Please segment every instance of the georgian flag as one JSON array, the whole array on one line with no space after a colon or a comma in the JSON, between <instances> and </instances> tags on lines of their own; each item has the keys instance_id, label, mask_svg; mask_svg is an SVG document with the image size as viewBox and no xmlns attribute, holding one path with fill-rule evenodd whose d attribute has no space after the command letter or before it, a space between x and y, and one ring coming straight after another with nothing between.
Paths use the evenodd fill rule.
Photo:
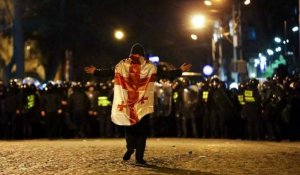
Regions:
<instances>
[{"instance_id":1,"label":"georgian flag","mask_svg":"<svg viewBox=\"0 0 300 175\"><path fill-rule=\"evenodd\" d=\"M111 117L113 122L118 125L128 126L133 125L139 122L145 115L154 112L154 83L156 79L156 75L157 71L156 66L151 63L147 61L142 57L134 55L131 55L130 58L122 60L117 64L115 68L114 87L114 96L112 108L112 113Z\"/></svg>"}]
</instances>

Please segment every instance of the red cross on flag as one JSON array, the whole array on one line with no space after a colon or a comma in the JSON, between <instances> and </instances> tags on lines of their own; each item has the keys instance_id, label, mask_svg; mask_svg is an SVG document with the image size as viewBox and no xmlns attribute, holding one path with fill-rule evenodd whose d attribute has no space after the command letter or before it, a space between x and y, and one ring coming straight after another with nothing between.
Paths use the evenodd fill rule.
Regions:
<instances>
[{"instance_id":1,"label":"red cross on flag","mask_svg":"<svg viewBox=\"0 0 300 175\"><path fill-rule=\"evenodd\" d=\"M112 113L111 117L113 122L118 125L128 126L133 125L139 122L141 118L150 113L154 112L154 83L156 79L156 74L157 70L155 65L141 57L142 56L133 55L129 58L121 61L116 65L115 69L115 73L114 96L112 109Z\"/></svg>"}]
</instances>

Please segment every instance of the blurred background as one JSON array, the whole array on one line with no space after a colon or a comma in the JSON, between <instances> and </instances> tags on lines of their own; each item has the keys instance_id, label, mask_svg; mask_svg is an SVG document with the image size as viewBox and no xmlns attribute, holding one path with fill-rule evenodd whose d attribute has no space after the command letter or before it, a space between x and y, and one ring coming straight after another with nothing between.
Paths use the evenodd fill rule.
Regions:
<instances>
[{"instance_id":1,"label":"blurred background","mask_svg":"<svg viewBox=\"0 0 300 175\"><path fill-rule=\"evenodd\" d=\"M204 66L209 65L213 67L213 73L228 83L241 81L248 78L264 78L272 76L276 70L293 73L299 70L299 35L298 28L299 10L297 0L160 0L48 0L1 0L0 5L0 79L6 83L13 78L19 78L32 77L41 81L55 80L78 81L87 81L91 77L84 75L83 66L94 65L98 67L111 67L120 60L128 56L131 45L137 42L143 44L149 57L153 57L155 61L171 62L176 68L184 62L193 64L192 71L202 73Z\"/></svg>"}]
</instances>

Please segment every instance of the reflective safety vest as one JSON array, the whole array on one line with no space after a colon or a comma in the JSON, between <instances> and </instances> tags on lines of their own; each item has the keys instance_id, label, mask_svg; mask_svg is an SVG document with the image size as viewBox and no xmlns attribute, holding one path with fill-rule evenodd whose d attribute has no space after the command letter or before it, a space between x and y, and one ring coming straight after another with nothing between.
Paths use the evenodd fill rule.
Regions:
<instances>
[{"instance_id":1,"label":"reflective safety vest","mask_svg":"<svg viewBox=\"0 0 300 175\"><path fill-rule=\"evenodd\" d=\"M174 92L173 95L173 101L176 103L178 99L178 92Z\"/></svg>"},{"instance_id":2,"label":"reflective safety vest","mask_svg":"<svg viewBox=\"0 0 300 175\"><path fill-rule=\"evenodd\" d=\"M111 105L111 101L109 101L107 96L99 96L98 99L98 106L104 107L109 106Z\"/></svg>"},{"instance_id":3,"label":"reflective safety vest","mask_svg":"<svg viewBox=\"0 0 300 175\"><path fill-rule=\"evenodd\" d=\"M205 102L207 102L209 93L209 91L203 91L202 96L202 100Z\"/></svg>"},{"instance_id":4,"label":"reflective safety vest","mask_svg":"<svg viewBox=\"0 0 300 175\"><path fill-rule=\"evenodd\" d=\"M30 95L28 96L27 97L27 104L26 108L29 109L33 108L35 105L35 96L34 95Z\"/></svg>"},{"instance_id":5,"label":"reflective safety vest","mask_svg":"<svg viewBox=\"0 0 300 175\"><path fill-rule=\"evenodd\" d=\"M250 102L251 103L255 102L255 98L253 96L253 91L251 90L245 90L244 92L245 102Z\"/></svg>"},{"instance_id":6,"label":"reflective safety vest","mask_svg":"<svg viewBox=\"0 0 300 175\"><path fill-rule=\"evenodd\" d=\"M238 95L238 100L241 105L245 105L244 96L242 95Z\"/></svg>"}]
</instances>

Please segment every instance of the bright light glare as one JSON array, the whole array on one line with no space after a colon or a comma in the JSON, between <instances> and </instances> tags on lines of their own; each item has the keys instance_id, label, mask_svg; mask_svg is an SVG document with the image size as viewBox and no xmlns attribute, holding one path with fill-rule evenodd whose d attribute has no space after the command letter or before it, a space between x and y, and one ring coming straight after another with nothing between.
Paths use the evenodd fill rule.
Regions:
<instances>
[{"instance_id":1,"label":"bright light glare","mask_svg":"<svg viewBox=\"0 0 300 175\"><path fill-rule=\"evenodd\" d=\"M293 32L297 32L299 29L299 27L298 26L294 26L292 29Z\"/></svg>"},{"instance_id":2,"label":"bright light glare","mask_svg":"<svg viewBox=\"0 0 300 175\"><path fill-rule=\"evenodd\" d=\"M198 38L196 34L191 34L191 39L193 40L197 40Z\"/></svg>"},{"instance_id":3,"label":"bright light glare","mask_svg":"<svg viewBox=\"0 0 300 175\"><path fill-rule=\"evenodd\" d=\"M30 50L31 48L30 44L29 46L28 44L26 47L26 50Z\"/></svg>"},{"instance_id":4,"label":"bright light glare","mask_svg":"<svg viewBox=\"0 0 300 175\"><path fill-rule=\"evenodd\" d=\"M238 89L238 83L234 82L230 84L229 89Z\"/></svg>"},{"instance_id":5,"label":"bright light glare","mask_svg":"<svg viewBox=\"0 0 300 175\"><path fill-rule=\"evenodd\" d=\"M274 51L270 49L267 49L268 56L269 55L274 55Z\"/></svg>"},{"instance_id":6,"label":"bright light glare","mask_svg":"<svg viewBox=\"0 0 300 175\"><path fill-rule=\"evenodd\" d=\"M200 15L196 15L198 16L193 16L191 21L193 26L196 28L203 28L204 26L205 20L204 16Z\"/></svg>"},{"instance_id":7,"label":"bright light glare","mask_svg":"<svg viewBox=\"0 0 300 175\"><path fill-rule=\"evenodd\" d=\"M159 57L157 56L153 56L149 57L149 59L150 61L155 63L159 62Z\"/></svg>"},{"instance_id":8,"label":"bright light glare","mask_svg":"<svg viewBox=\"0 0 300 175\"><path fill-rule=\"evenodd\" d=\"M211 6L212 4L213 3L209 0L205 0L204 3L206 6Z\"/></svg>"},{"instance_id":9,"label":"bright light glare","mask_svg":"<svg viewBox=\"0 0 300 175\"><path fill-rule=\"evenodd\" d=\"M213 71L213 70L212 66L208 65L205 65L203 68L203 73L207 76L208 76L212 75Z\"/></svg>"},{"instance_id":10,"label":"bright light glare","mask_svg":"<svg viewBox=\"0 0 300 175\"><path fill-rule=\"evenodd\" d=\"M262 56L258 59L260 59L260 67L261 71L265 70L267 66L267 58L264 56Z\"/></svg>"},{"instance_id":11,"label":"bright light glare","mask_svg":"<svg viewBox=\"0 0 300 175\"><path fill-rule=\"evenodd\" d=\"M217 42L218 40L218 38L217 33L216 35L214 32L213 37L214 42Z\"/></svg>"},{"instance_id":12,"label":"bright light glare","mask_svg":"<svg viewBox=\"0 0 300 175\"><path fill-rule=\"evenodd\" d=\"M260 59L255 59L254 62L254 67L258 67L256 66L260 65Z\"/></svg>"},{"instance_id":13,"label":"bright light glare","mask_svg":"<svg viewBox=\"0 0 300 175\"><path fill-rule=\"evenodd\" d=\"M244 5L249 5L251 2L251 0L245 0L244 3Z\"/></svg>"},{"instance_id":14,"label":"bright light glare","mask_svg":"<svg viewBox=\"0 0 300 175\"><path fill-rule=\"evenodd\" d=\"M118 30L114 32L116 33L114 35L116 39L120 40L124 38L124 33L122 31Z\"/></svg>"},{"instance_id":15,"label":"bright light glare","mask_svg":"<svg viewBox=\"0 0 300 175\"><path fill-rule=\"evenodd\" d=\"M275 37L274 40L276 43L281 43L281 38L277 37Z\"/></svg>"},{"instance_id":16,"label":"bright light glare","mask_svg":"<svg viewBox=\"0 0 300 175\"><path fill-rule=\"evenodd\" d=\"M266 57L261 53L257 54L259 55L259 58L254 60L254 66L257 67L259 65L260 70L262 71L266 69L267 67L267 57Z\"/></svg>"},{"instance_id":17,"label":"bright light glare","mask_svg":"<svg viewBox=\"0 0 300 175\"><path fill-rule=\"evenodd\" d=\"M275 48L276 53L277 52L279 52L283 49L280 47L279 47Z\"/></svg>"}]
</instances>

